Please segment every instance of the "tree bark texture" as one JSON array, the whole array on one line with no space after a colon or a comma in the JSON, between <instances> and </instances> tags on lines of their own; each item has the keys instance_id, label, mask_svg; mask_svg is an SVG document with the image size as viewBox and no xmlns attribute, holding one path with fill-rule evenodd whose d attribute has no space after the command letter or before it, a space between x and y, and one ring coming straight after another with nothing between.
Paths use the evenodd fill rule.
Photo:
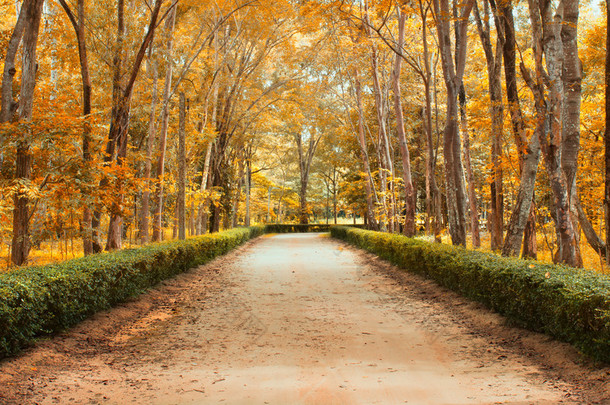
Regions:
<instances>
[{"instance_id":1,"label":"tree bark texture","mask_svg":"<svg viewBox=\"0 0 610 405\"><path fill-rule=\"evenodd\" d=\"M149 242L150 212L150 198L151 194L150 189L152 187L151 180L153 152L156 141L157 126L156 115L156 110L158 94L158 67L157 60L153 52L153 43L149 50L148 65L148 69L150 73L152 82L152 89L150 109L145 166L144 171L145 186L142 194L139 227L139 236L141 245Z\"/></svg>"},{"instance_id":2,"label":"tree bark texture","mask_svg":"<svg viewBox=\"0 0 610 405\"><path fill-rule=\"evenodd\" d=\"M411 237L415 235L415 213L416 197L412 180L409 149L406 137L402 106L400 80L402 57L397 54L395 58L392 82L394 97L394 105L397 129L402 159L403 177L405 192L405 216L403 230L404 235ZM398 45L399 51L404 45L404 33L405 29L406 13L401 12L400 8L397 8L399 22Z\"/></svg>"},{"instance_id":3,"label":"tree bark texture","mask_svg":"<svg viewBox=\"0 0 610 405\"><path fill-rule=\"evenodd\" d=\"M536 176L540 150L537 135L533 135L531 139L527 140L526 129L521 108L517 84L516 61L516 42L512 4L510 0L500 4L498 8L494 10L496 15L496 26L499 27L498 33L504 37L502 50L505 76L507 104L511 119L511 127L519 158L519 167L522 184L525 184L525 190L519 192L513 213L507 227L506 235L502 249L503 255L513 255L518 256L520 251L524 258L536 259L536 220L534 200L526 204L518 198L535 198L533 191L529 192L530 185L535 183L535 179L529 179L524 183L523 172L527 172L530 176ZM530 209L528 213L520 212L524 209ZM536 170L531 166L536 163ZM515 213L516 208L520 210ZM521 220L527 218L525 222Z\"/></svg>"},{"instance_id":4,"label":"tree bark texture","mask_svg":"<svg viewBox=\"0 0 610 405\"><path fill-rule=\"evenodd\" d=\"M468 19L473 6L473 0L470 0L464 5L458 22L459 42L456 43L456 55L452 54L451 36L449 19L451 15L448 0L433 0L436 18L437 29L443 74L447 92L447 117L443 137L447 197L446 195L449 224L449 230L453 245L466 245L466 194L463 180L464 176L462 161L461 144L458 123L458 92L461 86L465 66L467 39L467 31Z\"/></svg>"},{"instance_id":5,"label":"tree bark texture","mask_svg":"<svg viewBox=\"0 0 610 405\"><path fill-rule=\"evenodd\" d=\"M77 5L77 18L74 14L70 7L65 0L59 0L71 23L75 32L78 48L81 74L82 90L83 116L84 117L82 143L83 157L83 167L86 177L82 183L88 184L91 177L88 171L92 158L90 149L91 139L91 126L89 121L89 117L91 113L91 107L92 87L87 52L87 47L85 31L85 0L78 0ZM83 217L81 223L84 255L88 255L94 253L93 245L92 224L92 212L89 206L91 205L85 202L83 210ZM82 193L87 193L87 190L81 190Z\"/></svg>"},{"instance_id":6,"label":"tree bark texture","mask_svg":"<svg viewBox=\"0 0 610 405\"><path fill-rule=\"evenodd\" d=\"M379 228L375 217L376 207L373 203L373 195L377 201L374 185L371 173L370 166L366 144L366 136L364 124L364 113L362 103L361 87L359 79L356 76L354 85L355 87L358 115L358 139L361 152L361 156L364 172L366 177L364 182L366 195L367 207L367 211L366 215L367 219L367 223L371 229L378 230Z\"/></svg>"},{"instance_id":7,"label":"tree bark texture","mask_svg":"<svg viewBox=\"0 0 610 405\"><path fill-rule=\"evenodd\" d=\"M502 146L504 115L501 78L502 68L502 54L504 43L504 39L500 32L497 33L496 47L494 52L491 40L491 31L489 21L489 2L484 0L484 19L481 18L477 4L474 7L475 20L487 63L488 87L490 102L490 108L492 140L491 157L492 168L490 188L491 212L488 223L491 237L491 249L495 251L501 249L503 240L504 226L504 207L503 184L502 155Z\"/></svg>"},{"instance_id":8,"label":"tree bark texture","mask_svg":"<svg viewBox=\"0 0 610 405\"><path fill-rule=\"evenodd\" d=\"M604 200L605 214L606 246L610 246L610 50L610 13L607 13L606 26L606 45L605 68L605 130L604 134L605 156L605 196ZM606 254L606 260L610 265L610 255L607 249ZM606 0L606 10L610 10L610 0Z\"/></svg>"},{"instance_id":9,"label":"tree bark texture","mask_svg":"<svg viewBox=\"0 0 610 405\"><path fill-rule=\"evenodd\" d=\"M117 41L114 60L113 89L113 104L111 116L111 121L104 161L108 165L116 158L117 167L123 165L127 152L128 135L131 101L134 86L143 60L153 38L160 10L163 0L157 0L152 10L147 32L141 43L130 71L125 75L126 81L120 80L123 76L124 53L123 44L125 32L124 0L119 0L118 7ZM116 191L116 198L110 209L110 218L106 246L106 250L120 249L122 245L123 202L124 198L121 188L120 178L113 186ZM101 213L94 213L93 223L94 235L99 233L94 231L99 228ZM99 185L106 188L110 183L106 176ZM99 241L94 241L94 250L98 249Z\"/></svg>"},{"instance_id":10,"label":"tree bark texture","mask_svg":"<svg viewBox=\"0 0 610 405\"><path fill-rule=\"evenodd\" d=\"M184 92L180 92L179 109L179 130L178 134L179 138L178 157L178 188L177 205L178 227L178 238L183 241L186 237L186 219L185 215L186 209L186 131L186 100Z\"/></svg>"},{"instance_id":11,"label":"tree bark texture","mask_svg":"<svg viewBox=\"0 0 610 405\"><path fill-rule=\"evenodd\" d=\"M0 123L10 121L17 109L18 103L13 100L13 79L17 72L15 61L20 44L27 24L31 23L28 19L27 10L34 6L33 3L34 0L25 0L19 12L16 24L11 35L6 51L3 73L1 95Z\"/></svg>"},{"instance_id":12,"label":"tree bark texture","mask_svg":"<svg viewBox=\"0 0 610 405\"><path fill-rule=\"evenodd\" d=\"M16 266L26 263L30 250L29 224L30 220L29 199L27 195L27 188L30 187L32 158L30 148L30 139L33 135L30 128L25 128L22 136L17 143L15 181L20 185L14 196L13 223L13 235L11 247L11 260ZM19 121L26 124L32 121L34 89L35 91L37 66L36 61L36 49L44 0L32 0L22 5L21 13L24 13L24 23L22 61L22 73L20 95L17 111Z\"/></svg>"},{"instance_id":13,"label":"tree bark texture","mask_svg":"<svg viewBox=\"0 0 610 405\"><path fill-rule=\"evenodd\" d=\"M153 230L152 241L160 241L162 237L164 190L165 159L167 144L167 136L169 121L169 104L171 95L173 67L173 38L175 26L175 19L176 7L174 7L167 18L165 26L165 40L166 48L165 52L166 72L163 97L163 104L161 114L161 126L159 136L159 142L157 155L155 199L156 203L153 222Z\"/></svg>"},{"instance_id":14,"label":"tree bark texture","mask_svg":"<svg viewBox=\"0 0 610 405\"><path fill-rule=\"evenodd\" d=\"M562 1L555 11L552 4L549 0L528 0L532 26L536 72L536 79L539 89L534 94L537 106L537 121L544 120L540 115L544 114L545 130L538 133L553 196L554 216L559 248L557 258L559 262L574 266L578 266L582 264L578 248L578 242L571 213L570 200L569 182L563 169L562 158L564 115L564 86L562 74L566 57L561 36L562 27L565 23L563 17L566 1ZM546 92L542 91L544 84Z\"/></svg>"}]
</instances>

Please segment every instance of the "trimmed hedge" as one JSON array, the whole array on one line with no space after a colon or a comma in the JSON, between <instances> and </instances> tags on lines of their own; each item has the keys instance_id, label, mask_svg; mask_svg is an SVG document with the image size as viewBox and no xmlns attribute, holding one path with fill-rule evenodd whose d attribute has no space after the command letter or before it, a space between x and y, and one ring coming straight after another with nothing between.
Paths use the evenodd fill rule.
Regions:
<instances>
[{"instance_id":1,"label":"trimmed hedge","mask_svg":"<svg viewBox=\"0 0 610 405\"><path fill-rule=\"evenodd\" d=\"M548 334L560 340L571 343L584 353L598 360L610 363L610 278L593 272L555 265L502 257L487 253L441 244L429 243L396 235L345 227L331 227L331 236L372 252L404 269L430 278L444 286L481 303L505 316L521 327Z\"/></svg>"},{"instance_id":2,"label":"trimmed hedge","mask_svg":"<svg viewBox=\"0 0 610 405\"><path fill-rule=\"evenodd\" d=\"M295 233L318 232L329 232L331 228L335 227L338 225L328 224L268 224L264 226L265 233ZM355 225L344 225L348 227L359 228L364 228L364 225L360 224Z\"/></svg>"},{"instance_id":3,"label":"trimmed hedge","mask_svg":"<svg viewBox=\"0 0 610 405\"><path fill-rule=\"evenodd\" d=\"M269 224L265 226L265 233L294 233L317 232L329 232L331 225L327 224Z\"/></svg>"},{"instance_id":4,"label":"trimmed hedge","mask_svg":"<svg viewBox=\"0 0 610 405\"><path fill-rule=\"evenodd\" d=\"M263 226L235 229L219 233L176 241L152 244L144 247L85 257L51 265L21 268L9 273L0 274L0 359L15 353L39 336L63 330L74 325L93 314L141 293L161 281L176 275L228 252L246 241L263 233Z\"/></svg>"}]
</instances>

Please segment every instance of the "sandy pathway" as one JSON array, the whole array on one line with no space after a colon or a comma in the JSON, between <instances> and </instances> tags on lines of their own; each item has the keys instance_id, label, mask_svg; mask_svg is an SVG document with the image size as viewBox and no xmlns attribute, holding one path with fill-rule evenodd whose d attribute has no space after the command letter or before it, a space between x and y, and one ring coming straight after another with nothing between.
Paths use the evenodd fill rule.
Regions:
<instances>
[{"instance_id":1,"label":"sandy pathway","mask_svg":"<svg viewBox=\"0 0 610 405\"><path fill-rule=\"evenodd\" d=\"M168 282L138 300L96 316L63 335L44 342L15 359L0 363L0 403L166 404L213 403L250 404L360 404L429 403L438 404L605 402L610 370L581 364L583 360L568 346L535 334L504 326L502 319L424 280L397 272L395 268L323 235L293 234L263 237L218 260Z\"/></svg>"}]
</instances>

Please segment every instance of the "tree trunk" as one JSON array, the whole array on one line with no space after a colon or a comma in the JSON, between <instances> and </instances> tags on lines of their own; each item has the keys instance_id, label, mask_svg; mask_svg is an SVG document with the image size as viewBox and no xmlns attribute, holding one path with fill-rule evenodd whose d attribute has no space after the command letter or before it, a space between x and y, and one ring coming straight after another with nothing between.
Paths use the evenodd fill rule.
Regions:
<instances>
[{"instance_id":1,"label":"tree trunk","mask_svg":"<svg viewBox=\"0 0 610 405\"><path fill-rule=\"evenodd\" d=\"M416 197L412 181L409 149L407 144L402 107L400 80L402 57L397 54L395 58L392 82L394 95L394 106L396 118L397 128L402 160L403 174L403 178L405 186L405 217L403 231L404 235L411 237L415 235L415 213ZM406 13L401 12L400 8L397 8L399 22L398 45L400 51L404 45L404 33L405 29Z\"/></svg>"},{"instance_id":2,"label":"tree trunk","mask_svg":"<svg viewBox=\"0 0 610 405\"><path fill-rule=\"evenodd\" d=\"M494 10L497 16L496 20L499 33L504 35L504 44L502 48L506 86L506 93L511 121L512 132L519 157L519 168L523 185L523 173L526 172L536 177L539 158L539 143L535 134L528 142L518 93L516 69L516 43L512 5L510 0L503 3L500 8ZM502 249L503 255L518 255L523 244L522 257L536 259L536 218L534 201L524 205L518 198L515 207L529 207L530 213L518 212L514 211L508 226L505 240ZM524 190L525 195L530 195L534 198L533 188L531 194L528 190ZM528 179L528 183L525 187L529 189L530 180L535 184L535 178ZM532 166L535 162L536 166L535 171ZM526 218L524 223L521 219Z\"/></svg>"},{"instance_id":3,"label":"tree trunk","mask_svg":"<svg viewBox=\"0 0 610 405\"><path fill-rule=\"evenodd\" d=\"M123 44L125 32L124 11L124 0L119 0L118 7L118 18L117 41L114 59L113 88L113 103L110 127L104 160L107 165L114 159L116 151L116 166L123 166L127 152L127 148L131 101L134 85L147 50L153 38L161 5L164 0L157 0L152 10L147 32L138 50L130 72L126 76L126 80L123 87L121 78L123 74ZM116 192L116 199L112 204L110 211L110 218L106 248L108 250L120 249L122 244L122 207L123 203L122 182L119 178L114 185ZM99 250L99 242L96 237L99 233L99 227L101 214L98 210L93 216L94 242L94 250ZM109 186L109 179L105 176L99 184L103 187Z\"/></svg>"},{"instance_id":4,"label":"tree trunk","mask_svg":"<svg viewBox=\"0 0 610 405\"><path fill-rule=\"evenodd\" d=\"M554 199L555 221L556 231L559 237L559 244L558 261L573 266L581 265L574 225L570 209L570 196L568 180L563 169L561 154L563 143L564 107L563 108L564 89L562 77L565 54L561 37L561 30L563 25L562 2L557 10L553 11L551 3L546 1L540 3L536 0L528 0L532 28L536 71L536 82L534 87L533 80L529 80L537 105L537 118L539 122L545 121L545 130L538 133L548 175Z\"/></svg>"},{"instance_id":5,"label":"tree trunk","mask_svg":"<svg viewBox=\"0 0 610 405\"><path fill-rule=\"evenodd\" d=\"M582 266L582 259L580 251L580 236L576 228L579 221L577 187L576 183L578 164L578 155L580 147L580 117L582 86L582 68L578 53L577 32L579 12L579 0L563 0L563 16L564 22L561 26L561 37L564 55L562 76L563 82L563 117L562 140L561 163L564 174L566 178L569 209L574 230L576 262L578 266Z\"/></svg>"},{"instance_id":6,"label":"tree trunk","mask_svg":"<svg viewBox=\"0 0 610 405\"><path fill-rule=\"evenodd\" d=\"M246 167L245 190L246 197L245 216L244 226L249 227L251 223L250 214L250 208L251 186L251 177L252 173L251 172L250 160L249 157L246 161Z\"/></svg>"},{"instance_id":7,"label":"tree trunk","mask_svg":"<svg viewBox=\"0 0 610 405\"><path fill-rule=\"evenodd\" d=\"M31 128L25 128L26 134L17 142L15 180L25 184L14 194L13 227L13 235L11 247L11 260L16 265L21 265L27 262L30 249L29 223L30 219L28 190L25 188L31 177L32 158L30 148L29 139L33 136ZM19 102L17 111L20 122L27 123L32 122L34 89L35 91L37 66L36 61L36 50L43 4L45 0L33 0L22 5L25 27L23 35L23 49L21 85Z\"/></svg>"},{"instance_id":8,"label":"tree trunk","mask_svg":"<svg viewBox=\"0 0 610 405\"><path fill-rule=\"evenodd\" d=\"M117 30L117 40L113 64L113 103L111 117L111 124L109 134L109 141L106 148L105 162L110 163L114 158L115 151L118 150L117 157L118 162L122 144L126 144L126 140L119 136L123 133L127 137L127 130L129 123L129 107L125 104L131 100L123 100L121 80L124 61L124 38L126 34L124 10L124 0L119 0L117 10L118 21ZM113 201L110 211L110 217L107 237L106 250L113 250L120 249L122 244L122 216L120 212L123 200L123 196L121 192L115 197L119 201ZM120 128L126 127L124 132Z\"/></svg>"},{"instance_id":9,"label":"tree trunk","mask_svg":"<svg viewBox=\"0 0 610 405\"><path fill-rule=\"evenodd\" d=\"M492 142L491 154L492 172L492 181L490 185L491 213L488 223L490 231L491 249L495 251L501 249L503 240L504 224L503 225L504 209L502 155L502 146L504 115L504 109L502 99L502 86L501 82L502 64L502 53L504 46L504 37L501 32L497 32L496 48L494 53L491 40L491 31L489 21L489 2L484 0L484 19L481 19L477 4L474 7L475 20L483 48L487 64L488 86L490 101L490 107Z\"/></svg>"},{"instance_id":10,"label":"tree trunk","mask_svg":"<svg viewBox=\"0 0 610 405\"><path fill-rule=\"evenodd\" d=\"M11 120L18 107L18 103L13 100L13 79L17 72L15 65L15 61L18 49L25 30L31 22L27 13L29 9L36 6L35 0L25 0L19 12L16 24L10 37L5 56L2 83L1 96L0 123L7 122Z\"/></svg>"},{"instance_id":11,"label":"tree trunk","mask_svg":"<svg viewBox=\"0 0 610 405\"><path fill-rule=\"evenodd\" d=\"M605 183L604 204L605 210L604 214L605 220L606 242L606 246L610 246L610 50L610 13L607 12L606 27L606 45L605 68L605 129L604 134L605 156ZM610 258L609 249L606 250L606 260L610 265ZM606 10L610 10L610 0L606 0Z\"/></svg>"},{"instance_id":12,"label":"tree trunk","mask_svg":"<svg viewBox=\"0 0 610 405\"><path fill-rule=\"evenodd\" d=\"M374 195L374 185L371 173L366 144L366 139L364 123L364 113L362 105L362 99L360 83L359 79L356 76L354 85L356 94L359 121L358 130L358 139L361 151L361 157L366 178L365 179L365 187L367 206L367 210L366 215L368 220L367 223L373 231L379 229L375 216L375 205L373 205L373 194L377 202L376 192Z\"/></svg>"},{"instance_id":13,"label":"tree trunk","mask_svg":"<svg viewBox=\"0 0 610 405\"><path fill-rule=\"evenodd\" d=\"M175 26L175 19L176 7L174 7L168 16L165 27L166 37L165 35L166 51L166 72L163 97L163 106L161 114L161 128L159 136L159 145L156 175L157 183L155 191L156 205L154 215L153 230L152 241L160 241L162 237L161 235L163 211L164 189L165 160L169 115L169 105L172 80L173 66L173 37Z\"/></svg>"},{"instance_id":14,"label":"tree trunk","mask_svg":"<svg viewBox=\"0 0 610 405\"><path fill-rule=\"evenodd\" d=\"M92 158L90 150L91 138L91 126L89 122L89 116L91 113L91 104L92 88L87 53L87 49L85 31L85 7L84 0L78 0L77 7L78 21L75 17L72 11L65 0L59 1L65 11L74 29L78 45L82 86L83 116L85 120L83 126L83 138L82 142L83 156L83 167L88 171ZM83 218L81 222L84 255L88 255L94 253L92 232L92 213L89 204L85 203L83 210ZM87 171L85 180L85 184L90 182L90 175Z\"/></svg>"},{"instance_id":15,"label":"tree trunk","mask_svg":"<svg viewBox=\"0 0 610 405\"><path fill-rule=\"evenodd\" d=\"M186 192L186 147L185 142L186 132L186 102L184 92L180 92L179 111L179 130L178 167L178 188L177 205L178 227L178 238L183 241L186 237L186 221L185 214L186 208L185 204Z\"/></svg>"},{"instance_id":16,"label":"tree trunk","mask_svg":"<svg viewBox=\"0 0 610 405\"><path fill-rule=\"evenodd\" d=\"M433 0L437 23L437 31L443 71L447 92L447 119L444 131L444 152L447 195L447 204L449 223L449 230L453 245L466 245L466 228L465 224L466 196L463 180L463 172L460 136L458 129L458 91L461 85L465 67L468 19L473 5L473 0L469 0L463 7L458 23L459 40L456 44L455 64L451 49L450 26L449 22L450 14L448 0Z\"/></svg>"},{"instance_id":17,"label":"tree trunk","mask_svg":"<svg viewBox=\"0 0 610 405\"><path fill-rule=\"evenodd\" d=\"M535 132L524 154L521 173L521 177L518 195L507 229L502 251L502 256L519 256L523 240L524 250L523 256L525 257L525 246L524 231L530 220L530 213L533 212L533 198L540 155L539 139ZM536 128L536 132L542 130L541 128Z\"/></svg>"},{"instance_id":18,"label":"tree trunk","mask_svg":"<svg viewBox=\"0 0 610 405\"><path fill-rule=\"evenodd\" d=\"M299 217L300 217L299 222L306 225L309 221L309 207L307 201L307 191L311 164L321 137L316 138L315 134L311 134L309 138L309 142L307 150L304 150L302 143L302 137L301 133L294 134L297 147L299 162L300 183L299 194L299 210L300 208Z\"/></svg>"},{"instance_id":19,"label":"tree trunk","mask_svg":"<svg viewBox=\"0 0 610 405\"><path fill-rule=\"evenodd\" d=\"M462 84L460 91L460 114L461 130L463 135L464 147L464 163L468 184L468 195L470 216L470 220L473 248L479 248L481 244L480 237L480 232L478 214L477 198L474 181L474 176L470 154L470 139L468 131L466 112L466 106L464 88Z\"/></svg>"},{"instance_id":20,"label":"tree trunk","mask_svg":"<svg viewBox=\"0 0 610 405\"><path fill-rule=\"evenodd\" d=\"M154 146L156 139L157 122L156 121L156 108L158 92L158 67L156 57L153 61L153 56L152 43L149 52L148 65L152 80L152 89L150 110L149 119L149 127L147 141L147 147L144 174L145 184L142 196L139 229L140 244L145 244L149 242L150 204L152 163Z\"/></svg>"},{"instance_id":21,"label":"tree trunk","mask_svg":"<svg viewBox=\"0 0 610 405\"><path fill-rule=\"evenodd\" d=\"M198 218L196 226L196 233L199 235L203 233L207 232L207 217L209 202L209 198L206 197L203 203L200 204L198 208ZM208 186L210 174L210 166L213 143L214 142L210 141L207 147L202 174L201 186L200 187L201 192L206 192ZM205 218L205 225L204 222L204 216Z\"/></svg>"},{"instance_id":22,"label":"tree trunk","mask_svg":"<svg viewBox=\"0 0 610 405\"><path fill-rule=\"evenodd\" d=\"M593 249L597 253L602 257L605 258L607 254L607 246L601 238L597 234L582 207L578 199L576 202L576 207L580 224L584 234L589 244Z\"/></svg>"},{"instance_id":23,"label":"tree trunk","mask_svg":"<svg viewBox=\"0 0 610 405\"><path fill-rule=\"evenodd\" d=\"M379 81L378 62L378 57L376 45L374 43L371 47L371 72L373 80L373 89L379 129L379 138L378 149L380 167L379 169L381 192L380 198L385 220L380 223L381 230L385 231L387 223L389 232L394 232L393 225L394 217L393 212L394 208L391 199L388 207L388 196L389 187L387 181L387 177L394 178L393 165L390 150L390 143L386 127L387 114L385 104L386 94L382 89ZM368 20L368 14L364 17Z\"/></svg>"}]
</instances>

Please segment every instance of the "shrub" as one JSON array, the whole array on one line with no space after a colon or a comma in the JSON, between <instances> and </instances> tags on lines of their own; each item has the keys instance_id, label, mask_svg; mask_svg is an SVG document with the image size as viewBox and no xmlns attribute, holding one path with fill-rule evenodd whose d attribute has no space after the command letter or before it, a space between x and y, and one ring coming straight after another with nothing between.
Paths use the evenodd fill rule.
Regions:
<instances>
[{"instance_id":1,"label":"shrub","mask_svg":"<svg viewBox=\"0 0 610 405\"><path fill-rule=\"evenodd\" d=\"M583 352L598 360L610 363L610 277L584 270L511 258L499 257L495 255L442 244L427 243L402 236L345 227L331 227L332 236L374 253L404 269L427 277L446 287L481 303L505 316L520 326L548 334L560 340L571 343Z\"/></svg>"},{"instance_id":2,"label":"shrub","mask_svg":"<svg viewBox=\"0 0 610 405\"><path fill-rule=\"evenodd\" d=\"M329 232L331 228L335 227L338 225L324 224L267 224L264 228L266 233L294 233L317 232ZM361 225L347 225L347 227L363 228L365 226Z\"/></svg>"},{"instance_id":3,"label":"shrub","mask_svg":"<svg viewBox=\"0 0 610 405\"><path fill-rule=\"evenodd\" d=\"M327 224L269 224L265 226L265 233L294 233L317 232L328 232L331 226Z\"/></svg>"},{"instance_id":4,"label":"shrub","mask_svg":"<svg viewBox=\"0 0 610 405\"><path fill-rule=\"evenodd\" d=\"M31 342L38 336L62 330L73 325L95 313L137 295L161 281L208 261L227 252L248 240L263 233L263 227L249 227L177 241L152 244L144 247L85 257L51 265L20 268L12 272L0 274L0 358L13 354Z\"/></svg>"}]
</instances>

